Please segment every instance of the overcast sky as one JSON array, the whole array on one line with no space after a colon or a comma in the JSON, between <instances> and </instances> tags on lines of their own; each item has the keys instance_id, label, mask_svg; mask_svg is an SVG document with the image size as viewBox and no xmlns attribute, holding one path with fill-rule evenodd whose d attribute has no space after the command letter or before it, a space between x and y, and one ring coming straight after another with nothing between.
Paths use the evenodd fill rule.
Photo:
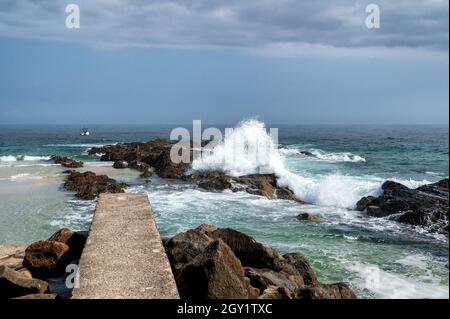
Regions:
<instances>
[{"instance_id":1,"label":"overcast sky","mask_svg":"<svg viewBox=\"0 0 450 319\"><path fill-rule=\"evenodd\" d=\"M341 0L320 1L312 0L179 0L175 1L119 0L0 0L0 123L188 123L194 119L226 124L256 116L267 122L283 124L448 123L448 24L449 4L447 0L401 0L379 1ZM381 29L367 29L365 7L370 2L378 4L381 11ZM69 3L79 4L81 13L81 29L67 29L65 7Z\"/></svg>"}]
</instances>

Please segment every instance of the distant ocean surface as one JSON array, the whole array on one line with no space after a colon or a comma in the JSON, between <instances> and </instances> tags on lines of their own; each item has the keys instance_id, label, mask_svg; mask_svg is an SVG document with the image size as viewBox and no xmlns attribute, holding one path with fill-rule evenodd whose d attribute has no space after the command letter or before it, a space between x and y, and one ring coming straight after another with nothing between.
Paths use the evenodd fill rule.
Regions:
<instances>
[{"instance_id":1,"label":"distant ocean surface","mask_svg":"<svg viewBox=\"0 0 450 319\"><path fill-rule=\"evenodd\" d=\"M414 188L449 176L449 126L302 126L296 127L270 126L279 128L280 157L284 169L296 178L289 178L290 187L295 188L296 194L310 204L306 205L279 200L270 200L245 193L210 193L185 183L152 178L152 182L145 184L137 177L139 173L129 170L113 170L110 163L99 162L99 156L86 155L89 148L113 143L143 141L159 138L168 139L172 126L120 126L90 125L91 136L79 136L80 126L0 126L0 244L29 242L46 238L62 226L84 231L89 228L95 201L79 201L62 189L65 169L48 161L50 155L55 154L69 156L85 162L85 170L91 170L131 184L127 191L148 194L153 207L162 236L169 236L204 223L241 230L282 252L300 252L311 261L321 280L325 282L344 281L349 282L360 298L449 298L449 261L448 240L442 236L384 219L369 218L352 208L362 196L379 193L381 184L388 178ZM316 214L322 219L320 223L299 222L295 217L302 210ZM315 157L305 157L300 151L310 151ZM245 134L257 134L251 126Z\"/></svg>"}]
</instances>

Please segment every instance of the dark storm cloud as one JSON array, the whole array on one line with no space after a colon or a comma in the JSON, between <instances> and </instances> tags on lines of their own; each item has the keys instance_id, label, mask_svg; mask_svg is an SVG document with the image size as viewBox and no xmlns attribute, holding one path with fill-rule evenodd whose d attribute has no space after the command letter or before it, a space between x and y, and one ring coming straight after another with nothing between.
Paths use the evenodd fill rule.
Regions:
<instances>
[{"instance_id":1,"label":"dark storm cloud","mask_svg":"<svg viewBox=\"0 0 450 319\"><path fill-rule=\"evenodd\" d=\"M422 50L442 53L448 51L448 18L449 4L447 0L397 0L387 1L333 0L327 1L305 0L260 0L256 1L226 0L215 1L205 0L150 1L138 0L76 0L66 1L44 0L0 0L0 35L12 37L78 41L102 47L146 46L203 47L220 47L241 48L274 54L293 54L305 52L331 54L335 51L344 54L355 52L365 52L370 48L377 48L386 53L390 49L403 51ZM66 30L64 23L66 16L64 9L69 2L79 4L81 11L81 30ZM370 1L381 7L381 29L367 29L364 22L366 17L365 8Z\"/></svg>"}]
</instances>

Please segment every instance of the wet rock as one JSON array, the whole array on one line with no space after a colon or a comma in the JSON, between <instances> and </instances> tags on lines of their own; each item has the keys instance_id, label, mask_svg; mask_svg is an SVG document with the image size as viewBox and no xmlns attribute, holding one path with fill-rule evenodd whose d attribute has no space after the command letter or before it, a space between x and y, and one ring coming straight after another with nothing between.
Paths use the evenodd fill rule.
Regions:
<instances>
[{"instance_id":1,"label":"wet rock","mask_svg":"<svg viewBox=\"0 0 450 319\"><path fill-rule=\"evenodd\" d=\"M335 283L333 284L319 284L312 286L307 286L299 288L295 293L295 298L298 299L356 299L356 296L352 290L347 284L343 283Z\"/></svg>"},{"instance_id":2,"label":"wet rock","mask_svg":"<svg viewBox=\"0 0 450 319\"><path fill-rule=\"evenodd\" d=\"M190 165L191 164L180 162L181 163L176 163L171 160L170 149L166 151L161 153L156 159L152 161L151 165L154 167L155 171L161 178L176 179L182 179L184 176Z\"/></svg>"},{"instance_id":3,"label":"wet rock","mask_svg":"<svg viewBox=\"0 0 450 319\"><path fill-rule=\"evenodd\" d=\"M74 191L76 193L75 196L81 199L90 200L94 199L101 193L122 193L124 188L124 187L128 186L126 184L117 182L105 175L97 175L92 172L79 173L81 172L71 172L66 181L64 185L64 188L70 191Z\"/></svg>"},{"instance_id":4,"label":"wet rock","mask_svg":"<svg viewBox=\"0 0 450 319\"><path fill-rule=\"evenodd\" d=\"M69 254L68 258L71 260L78 259L81 255L85 245L87 238L87 234L82 232L75 232L67 228L63 228L54 233L47 241L53 241L60 242L66 244L69 248Z\"/></svg>"},{"instance_id":5,"label":"wet rock","mask_svg":"<svg viewBox=\"0 0 450 319\"><path fill-rule=\"evenodd\" d=\"M317 157L316 155L309 151L301 151L300 153L305 156L310 157Z\"/></svg>"},{"instance_id":6,"label":"wet rock","mask_svg":"<svg viewBox=\"0 0 450 319\"><path fill-rule=\"evenodd\" d=\"M211 242L202 253L184 267L178 277L179 289L182 298L191 299L246 299L250 297L256 297L257 294L255 289L251 287L244 275L244 270L240 262L236 257L228 246L220 239Z\"/></svg>"},{"instance_id":7,"label":"wet rock","mask_svg":"<svg viewBox=\"0 0 450 319\"><path fill-rule=\"evenodd\" d=\"M213 240L203 232L197 229L193 229L179 234L168 240L165 244L165 249L169 258L175 277L177 276L181 268L186 264L190 262L197 256L201 254L212 241Z\"/></svg>"},{"instance_id":8,"label":"wet rock","mask_svg":"<svg viewBox=\"0 0 450 319\"><path fill-rule=\"evenodd\" d=\"M214 171L209 172L199 172L189 176L189 179L197 184L199 187L209 191L222 191L231 188L231 177L227 175L222 172Z\"/></svg>"},{"instance_id":9,"label":"wet rock","mask_svg":"<svg viewBox=\"0 0 450 319\"><path fill-rule=\"evenodd\" d=\"M51 158L54 162L55 164L59 164L65 167L70 168L79 168L83 167L83 162L79 161L76 161L67 157L57 156L52 156Z\"/></svg>"},{"instance_id":10,"label":"wet rock","mask_svg":"<svg viewBox=\"0 0 450 319\"><path fill-rule=\"evenodd\" d=\"M128 163L125 161L117 160L119 161L115 161L113 165L113 168L118 169L124 169L128 167Z\"/></svg>"},{"instance_id":11,"label":"wet rock","mask_svg":"<svg viewBox=\"0 0 450 319\"><path fill-rule=\"evenodd\" d=\"M150 178L153 174L154 171L152 167L148 166L142 173L140 176L142 178Z\"/></svg>"},{"instance_id":12,"label":"wet rock","mask_svg":"<svg viewBox=\"0 0 450 319\"><path fill-rule=\"evenodd\" d=\"M40 278L56 276L64 272L64 270L69 261L69 246L64 243L55 241L39 241L32 244L26 248L23 264L26 268L30 270L33 276Z\"/></svg>"},{"instance_id":13,"label":"wet rock","mask_svg":"<svg viewBox=\"0 0 450 319\"><path fill-rule=\"evenodd\" d=\"M259 299L292 299L292 294L284 288L282 287L272 286L268 286L262 293L258 298Z\"/></svg>"},{"instance_id":14,"label":"wet rock","mask_svg":"<svg viewBox=\"0 0 450 319\"><path fill-rule=\"evenodd\" d=\"M310 221L319 222L320 220L321 219L317 216L311 213L305 212L303 212L297 215L297 217L298 220L306 220Z\"/></svg>"},{"instance_id":15,"label":"wet rock","mask_svg":"<svg viewBox=\"0 0 450 319\"><path fill-rule=\"evenodd\" d=\"M316 276L308 261L301 255L297 253L290 253L282 256L272 249L257 242L254 238L232 229L220 228L207 224L203 224L196 228L177 235L165 242L165 247L180 291L185 298L229 298L294 298L298 296L306 299L307 292L298 293L301 288L307 288L311 290L310 295L328 297L333 294L337 296L336 286L342 298L349 296L343 288L339 290L342 285L338 284L328 286L319 284ZM230 276L231 280L227 284L231 290L227 293L223 291L224 280ZM242 280L241 271L246 278ZM210 280L214 281L210 287L209 283ZM215 255L219 256L216 260Z\"/></svg>"},{"instance_id":16,"label":"wet rock","mask_svg":"<svg viewBox=\"0 0 450 319\"><path fill-rule=\"evenodd\" d=\"M220 228L209 233L208 236L214 239L222 239L231 249L244 266L273 269L281 269L283 262L282 257L270 247L267 247L257 241L253 238L245 234L229 228Z\"/></svg>"},{"instance_id":17,"label":"wet rock","mask_svg":"<svg viewBox=\"0 0 450 319\"><path fill-rule=\"evenodd\" d=\"M275 195L277 199L289 200L293 200L298 201L295 196L293 192L290 189L286 188L279 188L275 190Z\"/></svg>"},{"instance_id":18,"label":"wet rock","mask_svg":"<svg viewBox=\"0 0 450 319\"><path fill-rule=\"evenodd\" d=\"M293 266L298 272L300 276L302 276L305 285L314 285L318 283L317 277L308 260L299 253L290 253L283 255L283 257L287 263Z\"/></svg>"},{"instance_id":19,"label":"wet rock","mask_svg":"<svg viewBox=\"0 0 450 319\"><path fill-rule=\"evenodd\" d=\"M276 188L276 178L274 174L251 174L253 175L248 175L232 179L234 182L243 186L245 191L251 194L256 195L264 196L269 199L273 199Z\"/></svg>"},{"instance_id":20,"label":"wet rock","mask_svg":"<svg viewBox=\"0 0 450 319\"><path fill-rule=\"evenodd\" d=\"M425 227L432 232L439 232L449 234L445 230L448 225L449 194L448 189L448 179L444 179L436 183L422 186L416 189L411 189L401 184L391 181L386 181L382 186L383 193L378 197L367 196L363 198L357 203L356 208L361 211L365 210L368 215L375 217L388 217L400 222L417 226Z\"/></svg>"},{"instance_id":21,"label":"wet rock","mask_svg":"<svg viewBox=\"0 0 450 319\"><path fill-rule=\"evenodd\" d=\"M48 291L48 284L44 281L37 279L29 278L20 273L5 266L0 266L0 299L5 299L18 297L29 294L40 293L44 293Z\"/></svg>"},{"instance_id":22,"label":"wet rock","mask_svg":"<svg viewBox=\"0 0 450 319\"><path fill-rule=\"evenodd\" d=\"M303 278L297 274L290 274L283 271L276 271L268 269L263 268L259 268L245 267L245 276L250 279L250 284L261 291L265 291L268 287L272 286L281 287L290 295L294 293L296 289L303 286L304 284Z\"/></svg>"}]
</instances>

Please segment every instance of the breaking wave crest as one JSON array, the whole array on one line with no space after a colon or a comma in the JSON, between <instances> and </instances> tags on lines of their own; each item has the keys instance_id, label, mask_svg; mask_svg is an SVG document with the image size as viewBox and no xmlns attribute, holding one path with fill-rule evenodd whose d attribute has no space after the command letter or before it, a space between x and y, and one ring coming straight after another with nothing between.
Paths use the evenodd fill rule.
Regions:
<instances>
[{"instance_id":1,"label":"breaking wave crest","mask_svg":"<svg viewBox=\"0 0 450 319\"><path fill-rule=\"evenodd\" d=\"M192 168L199 171L209 171L218 170L234 176L243 176L241 175L272 173L276 175L278 184L283 187L289 187L295 194L298 199L317 205L339 207L352 209L361 197L369 195L378 195L382 184L385 179L373 176L350 176L337 173L326 175L304 176L291 172L285 165L286 149L280 149L267 132L264 123L254 120L242 121L230 134L225 136L224 140L209 153L193 161ZM314 154L319 158L330 160L351 161L366 161L362 157L348 153L324 153L318 152ZM420 186L428 181L418 182L414 181L398 181L410 186Z\"/></svg>"}]
</instances>

